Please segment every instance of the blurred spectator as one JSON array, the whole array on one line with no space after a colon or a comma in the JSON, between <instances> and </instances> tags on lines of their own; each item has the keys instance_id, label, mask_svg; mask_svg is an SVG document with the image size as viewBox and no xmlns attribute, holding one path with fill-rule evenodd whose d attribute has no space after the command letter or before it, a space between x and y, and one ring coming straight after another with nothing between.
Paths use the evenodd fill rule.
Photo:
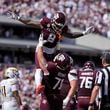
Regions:
<instances>
[{"instance_id":1,"label":"blurred spectator","mask_svg":"<svg viewBox=\"0 0 110 110\"><path fill-rule=\"evenodd\" d=\"M5 54L3 63L7 64L11 64L11 60L9 56L7 54L6 56Z\"/></svg>"},{"instance_id":2,"label":"blurred spectator","mask_svg":"<svg viewBox=\"0 0 110 110\"><path fill-rule=\"evenodd\" d=\"M55 12L58 11L64 11L66 14L68 19L68 23L69 23L73 26L77 27L81 29L85 29L87 27L91 25L95 25L96 29L96 32L107 37L109 37L109 30L108 30L110 27L110 4L109 6L110 1L108 0L0 0L0 14L2 15L6 15L7 11L11 10L14 8L19 12L20 16L36 18L42 18L42 16L52 17ZM9 33L6 32L6 36L9 36Z\"/></svg>"}]
</instances>

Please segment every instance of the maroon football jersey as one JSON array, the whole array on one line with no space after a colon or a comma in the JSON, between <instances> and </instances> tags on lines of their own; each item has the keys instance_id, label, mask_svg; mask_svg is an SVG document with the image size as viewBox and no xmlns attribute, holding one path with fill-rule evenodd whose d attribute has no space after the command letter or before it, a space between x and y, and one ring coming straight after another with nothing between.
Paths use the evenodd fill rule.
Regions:
<instances>
[{"instance_id":1,"label":"maroon football jersey","mask_svg":"<svg viewBox=\"0 0 110 110\"><path fill-rule=\"evenodd\" d=\"M49 82L43 82L45 85L45 93L49 94L52 93L50 94L55 93L59 93L61 89L63 82L65 78L69 72L69 69L64 71L59 70L53 62L48 62L48 67L47 68L50 74L47 81Z\"/></svg>"},{"instance_id":2,"label":"maroon football jersey","mask_svg":"<svg viewBox=\"0 0 110 110\"><path fill-rule=\"evenodd\" d=\"M91 70L82 70L78 72L78 96L89 96L90 98L91 94L94 84L96 73L96 71L94 71L90 69Z\"/></svg>"},{"instance_id":3,"label":"maroon football jersey","mask_svg":"<svg viewBox=\"0 0 110 110\"><path fill-rule=\"evenodd\" d=\"M59 37L57 36L59 36L52 28L51 22L52 23L51 21L52 20L46 17L44 17L43 19L42 17L40 24L41 22L42 29L40 37L41 35L45 41L46 39L48 42L43 45L47 47L49 48L52 48L56 46L59 40ZM68 31L68 27L67 26L63 26L65 27L62 29L61 36L64 32Z\"/></svg>"}]
</instances>

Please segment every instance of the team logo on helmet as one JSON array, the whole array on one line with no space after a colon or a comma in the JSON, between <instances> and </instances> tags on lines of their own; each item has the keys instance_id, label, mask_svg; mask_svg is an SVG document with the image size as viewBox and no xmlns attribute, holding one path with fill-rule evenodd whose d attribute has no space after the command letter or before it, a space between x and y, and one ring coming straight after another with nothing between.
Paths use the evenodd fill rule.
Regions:
<instances>
[{"instance_id":1,"label":"team logo on helmet","mask_svg":"<svg viewBox=\"0 0 110 110\"><path fill-rule=\"evenodd\" d=\"M56 55L53 61L54 61L57 67L62 70L65 70L70 67L71 63L70 58L66 53L60 53Z\"/></svg>"}]
</instances>

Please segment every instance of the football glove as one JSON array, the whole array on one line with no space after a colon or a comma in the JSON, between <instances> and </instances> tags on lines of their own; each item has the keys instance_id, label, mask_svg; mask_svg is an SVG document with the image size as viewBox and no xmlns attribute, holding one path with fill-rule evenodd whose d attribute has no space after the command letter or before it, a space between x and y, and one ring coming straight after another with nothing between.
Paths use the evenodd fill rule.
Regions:
<instances>
[{"instance_id":1,"label":"football glove","mask_svg":"<svg viewBox=\"0 0 110 110\"><path fill-rule=\"evenodd\" d=\"M38 46L41 47L46 43L48 42L48 40L44 40L42 35L41 37L40 35L39 39Z\"/></svg>"},{"instance_id":2,"label":"football glove","mask_svg":"<svg viewBox=\"0 0 110 110\"><path fill-rule=\"evenodd\" d=\"M83 35L86 35L94 31L94 26L92 26L88 27L84 32L83 30Z\"/></svg>"},{"instance_id":3,"label":"football glove","mask_svg":"<svg viewBox=\"0 0 110 110\"><path fill-rule=\"evenodd\" d=\"M71 98L67 97L63 100L63 109L65 109L66 108L68 103L69 103L70 99Z\"/></svg>"},{"instance_id":4,"label":"football glove","mask_svg":"<svg viewBox=\"0 0 110 110\"><path fill-rule=\"evenodd\" d=\"M38 85L36 88L36 95L37 95L43 92L45 88L45 85Z\"/></svg>"},{"instance_id":5,"label":"football glove","mask_svg":"<svg viewBox=\"0 0 110 110\"><path fill-rule=\"evenodd\" d=\"M20 18L20 16L16 14L16 13L12 11L8 11L7 16L12 19L19 20Z\"/></svg>"}]
</instances>

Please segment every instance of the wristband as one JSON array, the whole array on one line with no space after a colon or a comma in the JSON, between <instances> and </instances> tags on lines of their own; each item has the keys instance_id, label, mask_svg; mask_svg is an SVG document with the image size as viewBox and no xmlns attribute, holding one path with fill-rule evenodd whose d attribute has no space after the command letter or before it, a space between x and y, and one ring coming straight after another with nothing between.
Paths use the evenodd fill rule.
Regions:
<instances>
[{"instance_id":1,"label":"wristband","mask_svg":"<svg viewBox=\"0 0 110 110\"><path fill-rule=\"evenodd\" d=\"M84 31L81 33L84 35L86 35L86 32Z\"/></svg>"},{"instance_id":2,"label":"wristband","mask_svg":"<svg viewBox=\"0 0 110 110\"><path fill-rule=\"evenodd\" d=\"M49 76L50 73L49 72L45 73L44 71L44 76Z\"/></svg>"}]
</instances>

